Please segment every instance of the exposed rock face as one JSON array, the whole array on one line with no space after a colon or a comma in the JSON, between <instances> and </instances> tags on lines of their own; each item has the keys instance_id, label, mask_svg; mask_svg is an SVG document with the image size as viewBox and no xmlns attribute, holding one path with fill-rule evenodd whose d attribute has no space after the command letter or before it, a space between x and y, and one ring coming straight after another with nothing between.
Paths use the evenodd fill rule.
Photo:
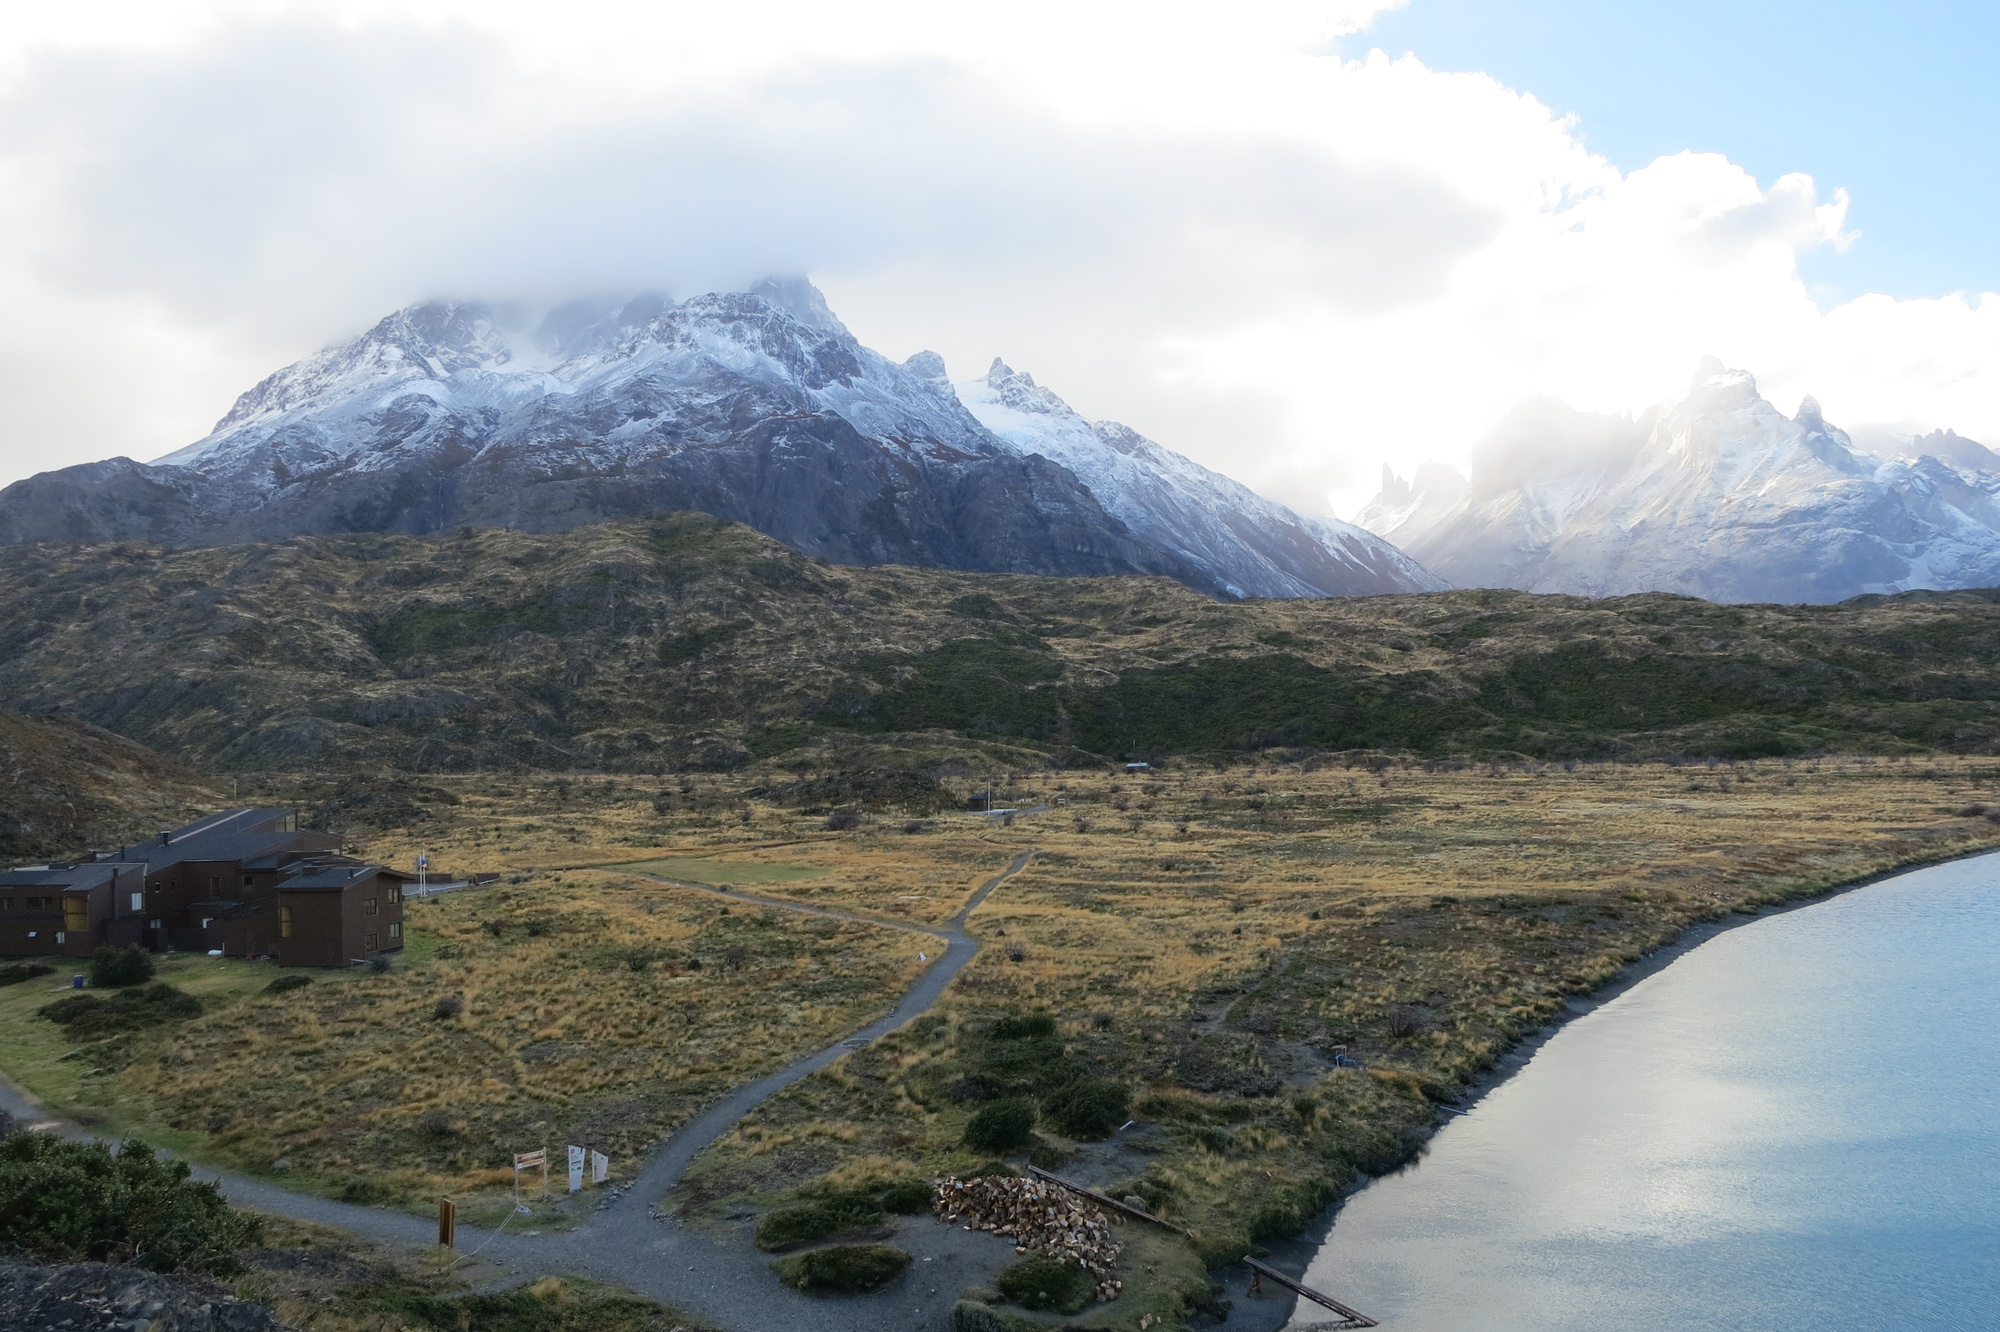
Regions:
<instances>
[{"instance_id":1,"label":"exposed rock face","mask_svg":"<svg viewBox=\"0 0 2000 1332\"><path fill-rule=\"evenodd\" d=\"M189 1277L164 1275L131 1265L88 1263L40 1266L0 1259L0 1324L13 1332L178 1332L283 1332L283 1327L264 1307L242 1301L212 1283Z\"/></svg>"},{"instance_id":2,"label":"exposed rock face","mask_svg":"<svg viewBox=\"0 0 2000 1332\"><path fill-rule=\"evenodd\" d=\"M435 533L464 527L556 531L607 519L692 509L748 524L807 554L846 564L901 563L955 569L1073 575L1158 573L1213 594L1339 594L1405 590L1437 585L1373 536L1328 521L1323 530L1151 444L1139 451L1086 433L1089 448L1038 448L998 437L962 405L932 352L899 365L860 345L804 280L772 280L745 292L704 294L682 303L647 294L612 310L581 301L556 308L531 335L507 329L502 313L476 303L434 302L394 313L359 338L286 367L244 394L208 437L150 466L121 458L36 476L0 491L0 542L143 540L180 548L343 532ZM1249 537L1204 528L1244 523L1259 529ZM1202 486L1221 498L1199 503Z\"/></svg>"},{"instance_id":3,"label":"exposed rock face","mask_svg":"<svg viewBox=\"0 0 2000 1332\"><path fill-rule=\"evenodd\" d=\"M1873 455L1826 421L1810 397L1789 420L1759 394L1751 376L1708 361L1685 396L1634 421L1574 412L1558 403L1529 403L1482 441L1469 480L1427 464L1412 487L1386 471L1383 489L1356 521L1404 548L1438 574L1458 584L1602 596L1648 591L1679 592L1725 602L1834 602L1860 594L1992 586L2000 581L2000 456L1947 432L1912 438L1891 457Z\"/></svg>"}]
</instances>

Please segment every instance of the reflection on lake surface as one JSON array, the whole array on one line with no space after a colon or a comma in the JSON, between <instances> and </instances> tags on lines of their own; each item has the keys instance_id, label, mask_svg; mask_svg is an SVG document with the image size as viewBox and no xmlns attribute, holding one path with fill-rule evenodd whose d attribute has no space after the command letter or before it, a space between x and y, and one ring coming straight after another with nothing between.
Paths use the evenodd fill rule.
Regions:
<instances>
[{"instance_id":1,"label":"reflection on lake surface","mask_svg":"<svg viewBox=\"0 0 2000 1332\"><path fill-rule=\"evenodd\" d=\"M1399 1332L1620 1332L1624 1329L2000 1329L2000 868L1998 855L1923 870L1722 934L1555 1035L1521 1072L1440 1133L1421 1162L1350 1200L1305 1279ZM1332 1316L1302 1303L1294 1328Z\"/></svg>"}]
</instances>

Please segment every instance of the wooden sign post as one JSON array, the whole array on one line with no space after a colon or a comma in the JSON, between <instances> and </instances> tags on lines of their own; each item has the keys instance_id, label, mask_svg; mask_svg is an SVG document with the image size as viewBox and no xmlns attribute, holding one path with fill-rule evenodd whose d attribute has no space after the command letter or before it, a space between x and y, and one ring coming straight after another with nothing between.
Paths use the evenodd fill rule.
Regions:
<instances>
[{"instance_id":1,"label":"wooden sign post","mask_svg":"<svg viewBox=\"0 0 2000 1332\"><path fill-rule=\"evenodd\" d=\"M518 1206L520 1198L520 1189L519 1176L522 1171L539 1167L541 1172L541 1191L546 1194L548 1183L547 1153L545 1149L539 1149L530 1152L514 1154L514 1176L516 1201Z\"/></svg>"},{"instance_id":2,"label":"wooden sign post","mask_svg":"<svg viewBox=\"0 0 2000 1332\"><path fill-rule=\"evenodd\" d=\"M449 1199L440 1199L439 1204L438 1235L438 1246L448 1249L455 1247L455 1204Z\"/></svg>"}]
</instances>

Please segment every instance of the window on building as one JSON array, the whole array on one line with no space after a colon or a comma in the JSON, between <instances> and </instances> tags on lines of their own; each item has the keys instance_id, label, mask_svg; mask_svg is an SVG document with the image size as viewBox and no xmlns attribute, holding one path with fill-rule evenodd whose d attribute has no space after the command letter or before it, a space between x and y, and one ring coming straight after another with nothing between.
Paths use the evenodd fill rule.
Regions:
<instances>
[{"instance_id":1,"label":"window on building","mask_svg":"<svg viewBox=\"0 0 2000 1332\"><path fill-rule=\"evenodd\" d=\"M387 890L387 899L390 904L395 904L401 901L400 886L391 885Z\"/></svg>"},{"instance_id":2,"label":"window on building","mask_svg":"<svg viewBox=\"0 0 2000 1332\"><path fill-rule=\"evenodd\" d=\"M370 933L365 936L365 950L369 952L373 952L378 950L378 936L374 933Z\"/></svg>"},{"instance_id":3,"label":"window on building","mask_svg":"<svg viewBox=\"0 0 2000 1332\"><path fill-rule=\"evenodd\" d=\"M292 908L288 906L281 906L279 914L279 930L281 938L290 938L293 934L293 915Z\"/></svg>"},{"instance_id":4,"label":"window on building","mask_svg":"<svg viewBox=\"0 0 2000 1332\"><path fill-rule=\"evenodd\" d=\"M401 922L391 922L388 927L388 931L389 937L393 940L399 940L402 936Z\"/></svg>"},{"instance_id":5,"label":"window on building","mask_svg":"<svg viewBox=\"0 0 2000 1332\"><path fill-rule=\"evenodd\" d=\"M87 898L80 897L65 897L63 904L65 931L86 932L89 927L89 904Z\"/></svg>"},{"instance_id":6,"label":"window on building","mask_svg":"<svg viewBox=\"0 0 2000 1332\"><path fill-rule=\"evenodd\" d=\"M253 886L254 882L253 877L247 874L243 876L243 886L247 888Z\"/></svg>"},{"instance_id":7,"label":"window on building","mask_svg":"<svg viewBox=\"0 0 2000 1332\"><path fill-rule=\"evenodd\" d=\"M14 897L0 897L0 910L13 910L15 905Z\"/></svg>"},{"instance_id":8,"label":"window on building","mask_svg":"<svg viewBox=\"0 0 2000 1332\"><path fill-rule=\"evenodd\" d=\"M132 892L129 896L129 908L133 913L143 911L144 903L144 892Z\"/></svg>"},{"instance_id":9,"label":"window on building","mask_svg":"<svg viewBox=\"0 0 2000 1332\"><path fill-rule=\"evenodd\" d=\"M153 919L148 922L148 928L155 930L159 930L164 927L164 923L162 919Z\"/></svg>"},{"instance_id":10,"label":"window on building","mask_svg":"<svg viewBox=\"0 0 2000 1332\"><path fill-rule=\"evenodd\" d=\"M378 914L378 899L372 896L364 899L363 904L363 910L365 915L372 916Z\"/></svg>"}]
</instances>

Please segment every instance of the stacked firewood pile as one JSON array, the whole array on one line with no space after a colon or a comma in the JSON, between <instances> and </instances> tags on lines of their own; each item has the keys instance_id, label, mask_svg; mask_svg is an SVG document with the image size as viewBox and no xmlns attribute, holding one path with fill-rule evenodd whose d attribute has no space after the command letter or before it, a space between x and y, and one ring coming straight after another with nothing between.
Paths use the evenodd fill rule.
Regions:
<instances>
[{"instance_id":1,"label":"stacked firewood pile","mask_svg":"<svg viewBox=\"0 0 2000 1332\"><path fill-rule=\"evenodd\" d=\"M940 1221L960 1223L966 1230L983 1230L1014 1239L1018 1253L1039 1253L1062 1263L1074 1262L1099 1278L1095 1298L1106 1301L1116 1298L1123 1285L1109 1275L1122 1246L1112 1241L1109 1221L1103 1211L1076 1194L1043 1181L1002 1176L986 1176L963 1181L955 1177L940 1178L934 1185L934 1213Z\"/></svg>"}]
</instances>

